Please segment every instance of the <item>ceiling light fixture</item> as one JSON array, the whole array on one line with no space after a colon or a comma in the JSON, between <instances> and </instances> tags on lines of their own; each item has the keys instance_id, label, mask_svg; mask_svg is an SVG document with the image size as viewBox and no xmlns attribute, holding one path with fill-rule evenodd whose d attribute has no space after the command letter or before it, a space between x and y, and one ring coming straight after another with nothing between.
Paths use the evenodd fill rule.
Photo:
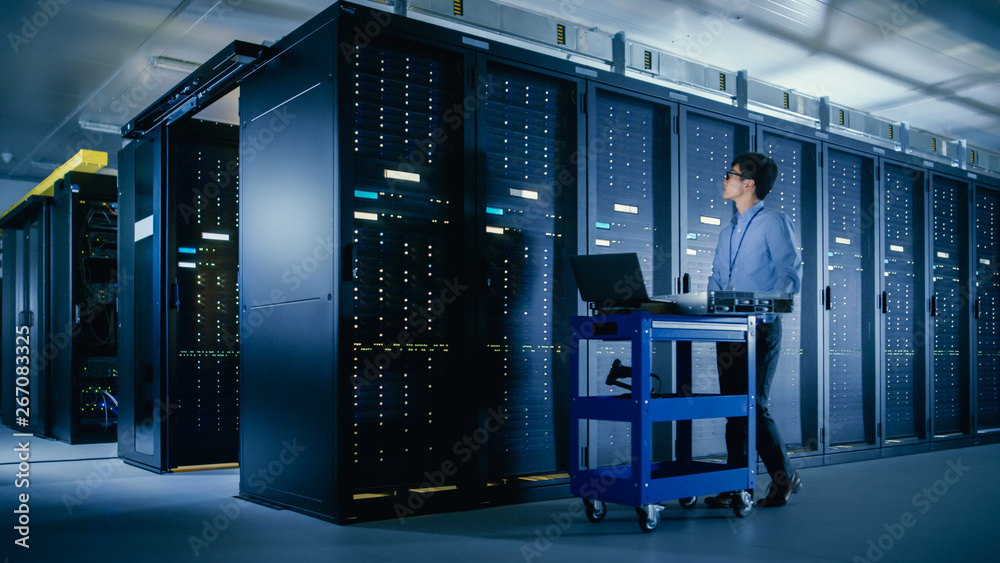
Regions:
<instances>
[{"instance_id":1,"label":"ceiling light fixture","mask_svg":"<svg viewBox=\"0 0 1000 563\"><path fill-rule=\"evenodd\" d=\"M198 69L201 65L193 62L161 56L155 56L151 57L152 67L189 74Z\"/></svg>"},{"instance_id":2,"label":"ceiling light fixture","mask_svg":"<svg viewBox=\"0 0 1000 563\"><path fill-rule=\"evenodd\" d=\"M63 165L55 162L45 161L31 161L31 166L39 169L53 171Z\"/></svg>"},{"instance_id":3,"label":"ceiling light fixture","mask_svg":"<svg viewBox=\"0 0 1000 563\"><path fill-rule=\"evenodd\" d=\"M114 134L112 135L121 136L121 126L115 124L81 120L79 123L81 129L103 133Z\"/></svg>"}]
</instances>

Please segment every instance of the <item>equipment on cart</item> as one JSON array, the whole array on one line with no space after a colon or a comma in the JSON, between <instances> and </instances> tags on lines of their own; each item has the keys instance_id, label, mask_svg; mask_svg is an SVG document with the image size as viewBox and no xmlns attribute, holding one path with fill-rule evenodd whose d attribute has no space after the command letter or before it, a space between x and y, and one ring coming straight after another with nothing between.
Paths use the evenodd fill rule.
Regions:
<instances>
[{"instance_id":1,"label":"equipment on cart","mask_svg":"<svg viewBox=\"0 0 1000 563\"><path fill-rule=\"evenodd\" d=\"M772 292L709 291L649 296L638 258L637 253L613 253L609 254L579 255L569 258L582 299L590 304L594 314L621 314L641 310L664 314L744 316L751 314L792 313L794 295L790 293Z\"/></svg>"}]
</instances>

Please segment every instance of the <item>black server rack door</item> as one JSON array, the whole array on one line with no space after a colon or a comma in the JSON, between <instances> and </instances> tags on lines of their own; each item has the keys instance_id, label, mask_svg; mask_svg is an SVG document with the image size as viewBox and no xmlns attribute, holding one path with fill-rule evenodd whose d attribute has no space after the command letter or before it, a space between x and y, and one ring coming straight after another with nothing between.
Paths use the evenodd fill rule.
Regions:
<instances>
[{"instance_id":1,"label":"black server rack door","mask_svg":"<svg viewBox=\"0 0 1000 563\"><path fill-rule=\"evenodd\" d=\"M587 209L587 252L591 254L635 252L639 258L642 275L650 295L672 294L672 232L670 228L672 209L671 183L672 145L671 122L675 117L676 107L600 87L594 89L594 104L588 127L588 180L591 204ZM589 467L609 466L631 456L631 429L628 423L591 420L589 424ZM588 378L590 388L584 391L591 395L609 395L624 392L624 388L605 385L603 375L608 373L615 358L630 364L631 346L609 341L593 341L588 344L588 372L598 376ZM653 346L653 373L669 374L672 355L657 353L669 350L667 346ZM669 386L670 380L660 382Z\"/></svg>"},{"instance_id":2,"label":"black server rack door","mask_svg":"<svg viewBox=\"0 0 1000 563\"><path fill-rule=\"evenodd\" d=\"M463 100L462 55L384 35L352 51L347 68L353 88L349 115L351 136L343 143L344 173L342 194L347 224L351 225L352 279L350 322L344 329L351 337L350 371L353 396L350 402L349 458L344 460L354 494L391 487L426 485L429 473L444 479L435 485L454 484L469 457L459 431L477 394L479 366L465 364L463 313L471 285L469 270L465 265L463 151L467 112L475 111L474 99Z\"/></svg>"},{"instance_id":3,"label":"black server rack door","mask_svg":"<svg viewBox=\"0 0 1000 563\"><path fill-rule=\"evenodd\" d=\"M735 212L735 207L722 197L724 176L735 157L749 151L751 144L751 131L749 125L695 112L682 110L679 135L680 151L680 211L681 231L679 237L681 292L695 292L706 291L720 232ZM719 386L715 344L693 343L691 347L692 388L695 393L719 393ZM692 422L692 455L699 457L725 454L724 419L703 419Z\"/></svg>"},{"instance_id":4,"label":"black server rack door","mask_svg":"<svg viewBox=\"0 0 1000 563\"><path fill-rule=\"evenodd\" d=\"M53 363L54 371L53 405L58 407L53 413L53 432L57 439L73 443L114 442L117 433L118 399L116 359L117 335L117 198L115 177L88 173L70 173L57 183L52 209L51 277L53 338L59 349L59 359Z\"/></svg>"},{"instance_id":5,"label":"black server rack door","mask_svg":"<svg viewBox=\"0 0 1000 563\"><path fill-rule=\"evenodd\" d=\"M123 459L156 470L162 470L161 444L163 424L170 411L168 406L161 402L162 350L159 308L161 304L158 258L161 254L158 244L160 225L156 215L160 207L156 201L160 195L161 137L159 131L149 139L134 141L119 152L120 181L119 196L120 225L118 242L122 288L119 292L119 305L122 311L118 344L119 408L118 450Z\"/></svg>"},{"instance_id":6,"label":"black server rack door","mask_svg":"<svg viewBox=\"0 0 1000 563\"><path fill-rule=\"evenodd\" d=\"M28 430L38 435L51 436L51 383L50 378L52 363L58 354L58 348L50 342L48 279L48 237L50 214L50 206L47 202L38 212L27 220L23 228L24 238L24 262L25 274L23 320L21 325L30 327L30 390L32 399Z\"/></svg>"},{"instance_id":7,"label":"black server rack door","mask_svg":"<svg viewBox=\"0 0 1000 563\"><path fill-rule=\"evenodd\" d=\"M78 307L73 308L72 313L79 311L80 332L74 343L73 366L75 409L78 417L74 422L74 433L79 433L78 441L114 441L117 433L118 391L117 360L116 356L118 314L116 300L119 291L117 238L118 210L115 178L92 175L81 180L80 192L84 197L73 206L73 247L79 250L74 253L73 295Z\"/></svg>"},{"instance_id":8,"label":"black server rack door","mask_svg":"<svg viewBox=\"0 0 1000 563\"><path fill-rule=\"evenodd\" d=\"M239 177L240 317L240 492L336 519L338 508L335 488L338 472L336 453L340 441L334 419L341 414L336 406L335 379L337 373L336 313L340 297L338 274L340 254L338 156L335 150L335 82L331 80L337 58L335 26L331 23L309 35L243 81L240 94L241 118Z\"/></svg>"},{"instance_id":9,"label":"black server rack door","mask_svg":"<svg viewBox=\"0 0 1000 563\"><path fill-rule=\"evenodd\" d=\"M926 273L924 235L925 176L923 171L889 162L883 162L884 235L882 251L883 261L883 333L885 381L884 437L890 445L904 439L925 437L926 421L926 344L927 326L924 284Z\"/></svg>"},{"instance_id":10,"label":"black server rack door","mask_svg":"<svg viewBox=\"0 0 1000 563\"><path fill-rule=\"evenodd\" d=\"M52 307L52 336L55 341L61 343L48 360L53 385L50 398L51 416L51 434L55 439L70 442L72 434L72 419L79 418L72 412L79 408L80 401L73 396L81 392L73 387L72 367L75 350L71 337L74 331L72 310L76 304L72 294L73 289L71 261L77 258L72 251L72 232L73 228L72 203L67 182L63 179L56 182L50 212L53 220L50 229L50 274L52 282L48 288Z\"/></svg>"},{"instance_id":11,"label":"black server rack door","mask_svg":"<svg viewBox=\"0 0 1000 563\"><path fill-rule=\"evenodd\" d=\"M817 166L818 144L765 129L759 136L759 151L771 157L778 169L778 176L772 189L765 199L767 208L780 210L792 221L804 265L801 291L795 295L793 312L782 316L782 338L778 368L771 386L769 410L773 413L786 448L791 452L818 451L820 409L818 388L821 375L818 366L821 333L818 329L819 283L814 256L819 255L818 206L819 179Z\"/></svg>"},{"instance_id":12,"label":"black server rack door","mask_svg":"<svg viewBox=\"0 0 1000 563\"><path fill-rule=\"evenodd\" d=\"M825 202L827 219L825 229L827 276L826 334L828 355L826 389L828 409L827 441L832 451L876 444L876 409L874 347L874 275L874 238L876 213L874 163L872 158L830 148L825 158L826 192Z\"/></svg>"},{"instance_id":13,"label":"black server rack door","mask_svg":"<svg viewBox=\"0 0 1000 563\"><path fill-rule=\"evenodd\" d=\"M0 307L0 341L14 343L16 339L17 317L15 312L17 305L15 290L18 269L16 263L17 238L19 231L7 228L2 230L2 268L0 293L2 300ZM0 415L4 424L12 428L17 427L15 414L16 360L16 350L12 348L0 350L0 359L2 363L0 370L0 384L3 388L3 393L0 393Z\"/></svg>"},{"instance_id":14,"label":"black server rack door","mask_svg":"<svg viewBox=\"0 0 1000 563\"><path fill-rule=\"evenodd\" d=\"M969 291L968 274L968 229L969 225L968 210L970 187L967 182L944 176L933 175L933 293L932 297L933 335L933 399L932 428L934 437L944 438L950 435L969 433L970 403L969 373L970 369L969 341L962 336L968 334Z\"/></svg>"},{"instance_id":15,"label":"black server rack door","mask_svg":"<svg viewBox=\"0 0 1000 563\"><path fill-rule=\"evenodd\" d=\"M1000 428L1000 277L997 270L1000 259L1000 192L979 186L976 193L975 221L976 245L975 262L977 287L975 308L977 339L976 362L976 428L978 432Z\"/></svg>"},{"instance_id":16,"label":"black server rack door","mask_svg":"<svg viewBox=\"0 0 1000 563\"><path fill-rule=\"evenodd\" d=\"M239 129L232 125L194 120L175 122L168 129L167 185L170 202L166 219L170 223L166 266L168 330L168 398L173 411L170 417L170 466L238 462L239 423L238 254L238 155Z\"/></svg>"},{"instance_id":17,"label":"black server rack door","mask_svg":"<svg viewBox=\"0 0 1000 563\"><path fill-rule=\"evenodd\" d=\"M568 274L568 257L575 246L575 237L568 232L577 197L576 160L572 158L577 131L577 109L573 102L576 84L568 81L490 61L486 70L485 112L479 122L485 129L479 132L479 162L484 162L479 234L486 282L482 297L486 322L481 323L483 387L486 391L486 407L506 415L506 421L488 437L489 478L555 471L565 455L556 439L568 411L558 398L565 388L567 362L559 361L559 348L568 336L568 319L576 304ZM569 296L573 308L566 307Z\"/></svg>"}]
</instances>

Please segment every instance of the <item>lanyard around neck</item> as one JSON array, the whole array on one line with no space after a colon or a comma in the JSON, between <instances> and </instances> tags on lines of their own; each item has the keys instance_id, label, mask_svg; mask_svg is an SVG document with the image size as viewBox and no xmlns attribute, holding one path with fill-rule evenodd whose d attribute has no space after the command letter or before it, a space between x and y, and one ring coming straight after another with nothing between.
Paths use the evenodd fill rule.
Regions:
<instances>
[{"instance_id":1,"label":"lanyard around neck","mask_svg":"<svg viewBox=\"0 0 1000 563\"><path fill-rule=\"evenodd\" d=\"M762 205L750 218L745 227L735 253L732 250L732 241L733 233L735 230L735 224L730 234L730 260L729 277L731 283L732 274L736 259L742 246L746 234L755 217L764 209Z\"/></svg>"}]
</instances>

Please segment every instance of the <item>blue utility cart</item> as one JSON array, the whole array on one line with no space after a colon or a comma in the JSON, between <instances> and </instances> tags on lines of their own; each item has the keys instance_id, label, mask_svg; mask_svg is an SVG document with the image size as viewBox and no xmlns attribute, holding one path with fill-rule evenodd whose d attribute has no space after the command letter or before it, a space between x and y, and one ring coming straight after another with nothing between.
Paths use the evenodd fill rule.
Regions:
<instances>
[{"instance_id":1,"label":"blue utility cart","mask_svg":"<svg viewBox=\"0 0 1000 563\"><path fill-rule=\"evenodd\" d=\"M755 345L757 316L699 316L654 314L644 310L631 313L601 316L576 316L571 319L571 371L578 379L571 389L570 416L571 420L570 491L584 500L587 517L594 522L602 520L610 503L636 507L641 529L647 533L658 527L660 502L677 499L684 508L693 508L699 495L736 491L735 513L742 518L748 516L753 508L751 493L755 486ZM747 342L748 395L691 394L691 343L696 341L715 342ZM631 341L632 390L629 395L586 396L588 370L580 370L580 346L586 340ZM741 466L692 460L691 420L722 417L747 417L749 464ZM590 468L581 438L588 439L587 421L615 421L631 423L631 464ZM652 393L650 373L652 342L676 341L675 377L677 393ZM677 421L673 460L654 463L652 456L652 434L653 422Z\"/></svg>"}]
</instances>

